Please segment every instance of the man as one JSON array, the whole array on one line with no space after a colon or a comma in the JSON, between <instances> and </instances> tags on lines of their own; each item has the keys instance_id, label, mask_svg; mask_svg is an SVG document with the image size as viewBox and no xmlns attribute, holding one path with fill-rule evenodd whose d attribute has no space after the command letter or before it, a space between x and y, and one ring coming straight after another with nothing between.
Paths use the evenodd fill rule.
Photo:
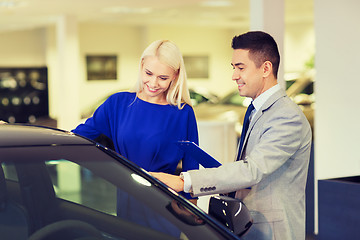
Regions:
<instances>
[{"instance_id":1,"label":"man","mask_svg":"<svg viewBox=\"0 0 360 240\"><path fill-rule=\"evenodd\" d=\"M300 109L286 94L277 83L277 75L280 59L276 42L269 34L258 31L253 31L234 37L232 41L233 54L232 63L234 70L233 79L237 84L240 96L252 97L254 109L251 113L249 127L246 133L243 143L239 148L237 161L225 164L217 168L209 168L182 173L180 177L161 173L151 173L156 177L177 191L185 190L196 196L236 191L235 197L241 199L250 210L254 223L247 234L243 239L271 239L290 240L305 239L305 189L311 145L311 128L306 118Z\"/></svg>"}]
</instances>

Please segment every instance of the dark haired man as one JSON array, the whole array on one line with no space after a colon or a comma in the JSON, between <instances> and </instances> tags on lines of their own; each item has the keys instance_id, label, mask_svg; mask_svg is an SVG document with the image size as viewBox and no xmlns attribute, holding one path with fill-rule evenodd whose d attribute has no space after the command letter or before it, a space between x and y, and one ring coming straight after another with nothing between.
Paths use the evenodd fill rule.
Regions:
<instances>
[{"instance_id":1,"label":"dark haired man","mask_svg":"<svg viewBox=\"0 0 360 240\"><path fill-rule=\"evenodd\" d=\"M197 196L236 191L235 197L239 198L246 204L252 215L254 223L247 234L241 239L258 239L305 240L305 189L311 145L311 128L306 118L300 109L286 94L277 82L277 74L280 61L280 57L276 42L269 34L259 31L251 31L233 38L232 43L233 53L231 65L234 69L232 78L236 83L240 95L252 98L253 109L250 115L250 122L247 132L243 133L236 160L232 163L227 163L217 168L211 168L189 171L178 176L169 175L161 173L152 174L177 191L185 190Z\"/></svg>"}]
</instances>

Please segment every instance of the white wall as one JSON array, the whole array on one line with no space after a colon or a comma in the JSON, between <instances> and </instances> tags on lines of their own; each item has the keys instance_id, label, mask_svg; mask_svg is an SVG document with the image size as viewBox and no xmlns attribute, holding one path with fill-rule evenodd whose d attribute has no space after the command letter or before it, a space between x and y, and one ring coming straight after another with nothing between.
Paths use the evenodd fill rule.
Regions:
<instances>
[{"instance_id":1,"label":"white wall","mask_svg":"<svg viewBox=\"0 0 360 240\"><path fill-rule=\"evenodd\" d=\"M84 109L106 96L117 91L130 88L134 85L138 75L138 69L139 59L142 52L141 46L140 29L136 27L129 27L121 25L111 24L104 24L87 23L79 25L80 56L83 76L80 80L81 84L80 101L80 108ZM118 65L117 69L118 73L118 80L98 80L86 81L86 55L101 55L112 54L118 55Z\"/></svg>"},{"instance_id":2,"label":"white wall","mask_svg":"<svg viewBox=\"0 0 360 240\"><path fill-rule=\"evenodd\" d=\"M189 87L204 87L220 95L223 95L234 89L235 85L231 79L232 74L231 59L232 53L231 44L231 40L233 36L231 30L214 28L196 27L167 27L156 26L148 28L149 37L149 41L153 41L160 38L165 38L173 40L179 47L184 55L205 55L209 56L209 79L189 79ZM238 29L239 32L244 32L248 29Z\"/></svg>"},{"instance_id":3,"label":"white wall","mask_svg":"<svg viewBox=\"0 0 360 240\"><path fill-rule=\"evenodd\" d=\"M316 70L316 83L315 87L316 95L315 128L316 143L315 148L315 175L319 179L356 175L360 175L360 155L358 151L360 144L360 113L358 92L360 88L360 76L358 71L360 64L360 29L357 25L360 21L360 15L358 11L360 8L360 2L356 0L337 1L333 0L315 0L315 18L316 52L315 62Z\"/></svg>"},{"instance_id":4,"label":"white wall","mask_svg":"<svg viewBox=\"0 0 360 240\"><path fill-rule=\"evenodd\" d=\"M177 44L184 55L208 55L210 60L209 73L209 79L189 79L189 86L200 86L205 87L219 94L224 94L230 91L234 86L231 80L231 74L232 70L230 65L231 53L231 49L230 44L231 38L228 30L224 29L210 28L203 28L155 26L145 28L124 26L113 24L92 24L88 23L79 25L80 32L79 35L80 40L81 58L84 62L86 54L118 54L119 58L119 62L118 71L120 75L118 81L93 81L89 82L85 80L86 75L82 80L81 109L96 99L106 96L109 92L113 92L118 89L127 88L132 87L138 76L138 69L139 59L144 48L153 41L160 39L169 39L173 41ZM81 65L85 67L85 62Z\"/></svg>"},{"instance_id":5,"label":"white wall","mask_svg":"<svg viewBox=\"0 0 360 240\"><path fill-rule=\"evenodd\" d=\"M360 64L359 53L360 55L360 29L357 25L360 21L360 15L358 11L360 8L360 2L356 0L337 1L333 0L315 0L314 5L315 19L316 53L315 57L316 79L315 89L316 95L315 128L315 232L318 232L317 217L317 180L322 179L360 175L360 155L358 149L360 145L360 116L358 92L360 88L360 78L358 71Z\"/></svg>"},{"instance_id":6,"label":"white wall","mask_svg":"<svg viewBox=\"0 0 360 240\"><path fill-rule=\"evenodd\" d=\"M315 54L315 36L313 22L306 22L304 23L291 23L286 25L284 50L284 54L282 57L282 59L285 64L285 68L287 73L293 73L300 72L305 70L305 62L309 61L311 57Z\"/></svg>"},{"instance_id":7,"label":"white wall","mask_svg":"<svg viewBox=\"0 0 360 240\"><path fill-rule=\"evenodd\" d=\"M44 47L45 39L45 33L44 29L30 29L32 30L14 31L0 33L0 67L31 67L46 66L46 55L45 57L46 48Z\"/></svg>"}]
</instances>

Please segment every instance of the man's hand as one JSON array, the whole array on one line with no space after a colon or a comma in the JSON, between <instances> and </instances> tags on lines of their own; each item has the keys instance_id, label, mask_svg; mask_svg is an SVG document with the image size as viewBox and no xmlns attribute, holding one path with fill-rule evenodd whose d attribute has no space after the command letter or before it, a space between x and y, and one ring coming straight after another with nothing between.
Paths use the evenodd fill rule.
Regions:
<instances>
[{"instance_id":1,"label":"man's hand","mask_svg":"<svg viewBox=\"0 0 360 240\"><path fill-rule=\"evenodd\" d=\"M173 189L177 192L180 192L184 190L184 182L179 176L175 175L168 174L164 173L154 172L150 172L151 175L164 183L168 186Z\"/></svg>"}]
</instances>

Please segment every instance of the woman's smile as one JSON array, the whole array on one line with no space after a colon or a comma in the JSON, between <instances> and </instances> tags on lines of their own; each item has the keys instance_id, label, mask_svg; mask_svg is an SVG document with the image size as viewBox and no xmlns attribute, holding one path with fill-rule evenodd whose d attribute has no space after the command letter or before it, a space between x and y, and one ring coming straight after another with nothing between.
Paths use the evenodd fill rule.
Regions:
<instances>
[{"instance_id":1,"label":"woman's smile","mask_svg":"<svg viewBox=\"0 0 360 240\"><path fill-rule=\"evenodd\" d=\"M146 84L147 87L150 92L154 93L158 91L159 90L155 88L151 88L150 86Z\"/></svg>"}]
</instances>

